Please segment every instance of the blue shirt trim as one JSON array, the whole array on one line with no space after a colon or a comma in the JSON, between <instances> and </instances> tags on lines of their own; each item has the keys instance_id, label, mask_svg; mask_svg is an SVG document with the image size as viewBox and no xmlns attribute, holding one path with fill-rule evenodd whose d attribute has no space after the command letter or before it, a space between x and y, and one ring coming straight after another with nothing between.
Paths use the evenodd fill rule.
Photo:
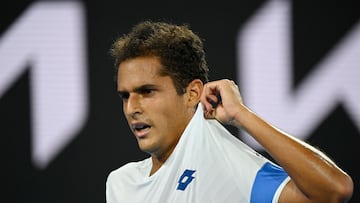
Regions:
<instances>
[{"instance_id":1,"label":"blue shirt trim","mask_svg":"<svg viewBox=\"0 0 360 203\"><path fill-rule=\"evenodd\" d=\"M284 169L276 165L275 165L268 162L263 165L263 166L258 172L255 178L255 180L252 189L250 202L253 203L271 203L276 191L280 185L288 176L288 175L284 170Z\"/></svg>"}]
</instances>

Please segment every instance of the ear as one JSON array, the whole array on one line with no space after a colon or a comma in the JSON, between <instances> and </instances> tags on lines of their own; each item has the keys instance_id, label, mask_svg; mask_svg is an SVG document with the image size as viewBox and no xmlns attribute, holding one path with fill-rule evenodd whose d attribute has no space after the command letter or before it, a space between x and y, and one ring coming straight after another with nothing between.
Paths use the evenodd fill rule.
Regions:
<instances>
[{"instance_id":1,"label":"ear","mask_svg":"<svg viewBox=\"0 0 360 203\"><path fill-rule=\"evenodd\" d=\"M195 107L200 101L201 96L203 89L203 84L201 80L199 79L195 79L189 83L186 89L187 98L187 102L189 107Z\"/></svg>"}]
</instances>

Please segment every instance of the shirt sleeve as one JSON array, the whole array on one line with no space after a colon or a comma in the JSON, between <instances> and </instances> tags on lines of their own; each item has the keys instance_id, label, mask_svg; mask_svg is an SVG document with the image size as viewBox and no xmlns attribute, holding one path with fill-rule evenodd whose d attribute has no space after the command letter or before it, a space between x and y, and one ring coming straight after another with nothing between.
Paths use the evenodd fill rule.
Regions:
<instances>
[{"instance_id":1,"label":"shirt sleeve","mask_svg":"<svg viewBox=\"0 0 360 203\"><path fill-rule=\"evenodd\" d=\"M284 169L274 164L268 162L263 165L263 166L258 172L255 178L254 184L253 184L251 192L251 198L250 202L253 203L272 203L273 199L279 188L279 187L284 186L283 182L288 180L288 175L284 170Z\"/></svg>"}]
</instances>

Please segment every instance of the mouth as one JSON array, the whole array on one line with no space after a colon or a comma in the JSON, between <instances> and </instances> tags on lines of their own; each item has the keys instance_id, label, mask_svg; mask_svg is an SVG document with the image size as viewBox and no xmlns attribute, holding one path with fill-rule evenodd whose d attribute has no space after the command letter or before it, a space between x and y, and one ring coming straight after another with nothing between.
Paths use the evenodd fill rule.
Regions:
<instances>
[{"instance_id":1,"label":"mouth","mask_svg":"<svg viewBox=\"0 0 360 203\"><path fill-rule=\"evenodd\" d=\"M149 132L151 128L151 126L145 123L135 123L131 125L133 131L135 135L139 138L144 138Z\"/></svg>"}]
</instances>

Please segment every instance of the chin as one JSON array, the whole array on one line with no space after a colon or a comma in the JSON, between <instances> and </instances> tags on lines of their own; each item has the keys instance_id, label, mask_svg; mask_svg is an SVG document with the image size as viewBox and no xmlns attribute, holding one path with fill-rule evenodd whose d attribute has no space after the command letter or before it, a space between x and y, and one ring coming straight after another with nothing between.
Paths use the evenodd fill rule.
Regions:
<instances>
[{"instance_id":1,"label":"chin","mask_svg":"<svg viewBox=\"0 0 360 203\"><path fill-rule=\"evenodd\" d=\"M141 145L139 142L139 147L141 151L151 154L154 150L153 151L152 147L144 145Z\"/></svg>"}]
</instances>

